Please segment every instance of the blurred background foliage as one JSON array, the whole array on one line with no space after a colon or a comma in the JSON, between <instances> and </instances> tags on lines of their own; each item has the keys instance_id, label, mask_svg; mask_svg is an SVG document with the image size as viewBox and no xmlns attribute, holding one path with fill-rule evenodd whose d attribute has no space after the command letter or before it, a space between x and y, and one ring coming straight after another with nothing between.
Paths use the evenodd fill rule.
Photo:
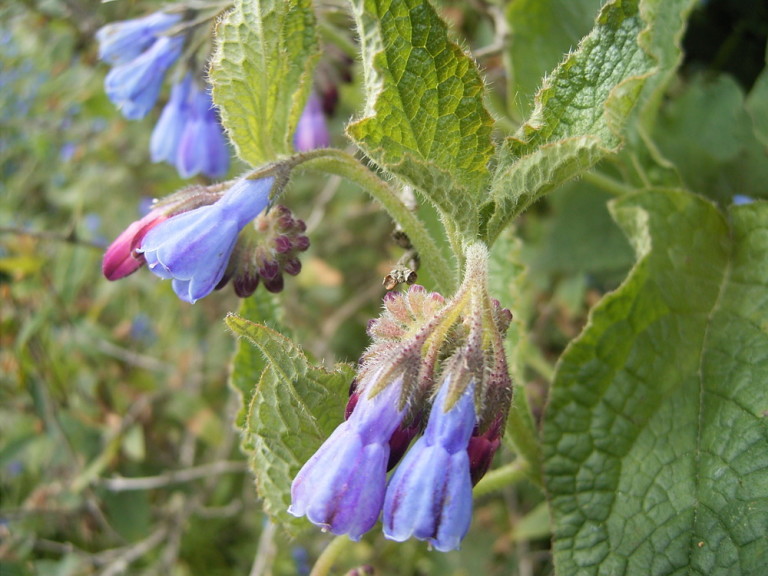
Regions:
<instances>
[{"instance_id":1,"label":"blurred background foliage","mask_svg":"<svg viewBox=\"0 0 768 576\"><path fill-rule=\"evenodd\" d=\"M124 120L103 93L104 66L98 63L93 33L107 22L139 16L162 4L127 0L98 5L90 0L9 0L0 7L0 527L0 572L5 576L99 574L306 574L329 537L315 532L291 542L263 517L232 426L238 400L227 387L228 363L234 344L221 319L240 304L228 287L191 306L177 300L168 284L142 271L118 283L108 283L99 272L103 248L139 214L141 204L184 186L171 166L149 162L148 141L157 113L138 123ZM763 1L709 0L695 10L685 39L686 63L662 107L656 141L665 156L684 168L679 176L690 187L725 205L736 195L766 197L768 127L752 121L768 107L768 78L765 67L768 8ZM309 353L327 362L355 361L367 344L365 322L377 313L382 278L400 255L387 216L356 189L333 178L297 177L287 198L294 213L307 222L312 241L301 276L289 280L282 295L255 297L280 304L282 319ZM635 258L605 206L613 195L591 177L563 186L530 210L518 224L527 266L531 340L539 352L531 355L526 380L536 414L544 404L551 368L565 345L579 333L591 305L623 279ZM546 513L538 490L520 486L478 499L474 525L460 553L429 554L421 543L394 544L376 536L349 550L344 566L373 563L385 574L551 574ZM438 2L456 32L464 34L473 50L493 43L493 3ZM491 52L480 59L494 90L490 100L501 126L513 127L527 109L528 94L505 94L502 62ZM360 107L361 93L354 83L339 85L340 104L331 123L333 144L344 147L343 124ZM566 36L562 46L549 47L516 84L534 90L541 74L572 46ZM575 41L589 29L600 2L583 2L569 32ZM533 17L523 35L546 37L549 32ZM621 171L608 162L599 169Z\"/></svg>"}]
</instances>

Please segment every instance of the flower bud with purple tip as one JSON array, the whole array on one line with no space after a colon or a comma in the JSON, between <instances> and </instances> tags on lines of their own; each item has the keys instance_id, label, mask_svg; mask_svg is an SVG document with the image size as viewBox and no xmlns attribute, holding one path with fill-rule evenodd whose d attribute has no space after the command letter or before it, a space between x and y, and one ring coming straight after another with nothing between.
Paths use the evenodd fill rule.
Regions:
<instances>
[{"instance_id":1,"label":"flower bud with purple tip","mask_svg":"<svg viewBox=\"0 0 768 576\"><path fill-rule=\"evenodd\" d=\"M128 226L106 250L102 264L102 271L105 277L110 280L118 280L136 271L146 263L144 256L137 251L143 239L151 229L169 218L181 213L214 203L220 199L224 192L224 187L220 186L207 187L195 186L190 186L160 201L154 202L146 215Z\"/></svg>"},{"instance_id":2,"label":"flower bud with purple tip","mask_svg":"<svg viewBox=\"0 0 768 576\"><path fill-rule=\"evenodd\" d=\"M270 292L280 292L284 286L284 273L295 277L301 270L300 253L308 249L310 243L308 237L304 235L306 227L303 221L295 218L287 207L279 205L260 215L244 230L232 256L229 266L219 288L225 285L231 278L236 294L241 297L249 297L261 283Z\"/></svg>"},{"instance_id":3,"label":"flower bud with purple tip","mask_svg":"<svg viewBox=\"0 0 768 576\"><path fill-rule=\"evenodd\" d=\"M241 230L267 207L274 177L258 179L241 178L214 204L183 213L154 226L142 239L138 252L143 254L150 270L161 278L173 280L173 290L181 299L191 303L209 294L222 280Z\"/></svg>"}]
</instances>

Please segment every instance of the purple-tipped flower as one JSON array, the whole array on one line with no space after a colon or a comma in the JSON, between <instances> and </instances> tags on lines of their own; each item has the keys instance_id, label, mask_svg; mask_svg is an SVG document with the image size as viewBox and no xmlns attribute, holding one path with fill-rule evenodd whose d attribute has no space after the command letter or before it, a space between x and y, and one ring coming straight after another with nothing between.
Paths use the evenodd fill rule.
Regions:
<instances>
[{"instance_id":1,"label":"purple-tipped flower","mask_svg":"<svg viewBox=\"0 0 768 576\"><path fill-rule=\"evenodd\" d=\"M156 12L144 17L108 24L97 31L96 36L99 43L99 59L114 65L119 65L134 59L153 44L156 39L181 20L181 14L169 14L162 12Z\"/></svg>"},{"instance_id":2,"label":"purple-tipped flower","mask_svg":"<svg viewBox=\"0 0 768 576\"><path fill-rule=\"evenodd\" d=\"M184 42L184 38L177 36L172 37L162 36L156 39L149 48L133 59L124 62L114 67L107 75L105 81L105 90L111 101L116 104L126 118L133 120L143 118L152 108L157 100L166 71L180 56Z\"/></svg>"},{"instance_id":3,"label":"purple-tipped flower","mask_svg":"<svg viewBox=\"0 0 768 576\"><path fill-rule=\"evenodd\" d=\"M175 166L182 177L188 178L200 173L212 178L224 177L229 168L229 150L223 130L209 94L199 86L191 74L187 74L181 81L173 86L170 97L152 134L150 145L151 157L154 162L165 161Z\"/></svg>"},{"instance_id":4,"label":"purple-tipped flower","mask_svg":"<svg viewBox=\"0 0 768 576\"><path fill-rule=\"evenodd\" d=\"M323 110L321 101L313 91L309 97L308 101L298 122L294 139L294 146L297 151L303 152L315 149L328 147L330 143L330 136Z\"/></svg>"},{"instance_id":5,"label":"purple-tipped flower","mask_svg":"<svg viewBox=\"0 0 768 576\"><path fill-rule=\"evenodd\" d=\"M107 279L112 281L127 277L145 264L144 257L136 253L139 243L150 229L167 218L164 214L150 213L139 220L132 223L108 248L103 258L102 265L102 272Z\"/></svg>"},{"instance_id":6,"label":"purple-tipped flower","mask_svg":"<svg viewBox=\"0 0 768 576\"><path fill-rule=\"evenodd\" d=\"M349 419L342 423L303 467L294 480L291 489L292 503L288 511L296 517L305 516L313 523L335 534L347 534L356 541L376 523L384 498L386 482L386 473L390 450L389 442L393 433L403 419L403 413L398 407L402 382L401 378L392 382L371 398L367 390L363 391Z\"/></svg>"},{"instance_id":7,"label":"purple-tipped flower","mask_svg":"<svg viewBox=\"0 0 768 576\"><path fill-rule=\"evenodd\" d=\"M240 179L214 204L202 207L174 216L153 227L143 238L137 252L143 255L151 271L161 278L173 280L173 289L181 299L191 303L209 294L223 278L240 231L267 207L274 177L259 179Z\"/></svg>"},{"instance_id":8,"label":"purple-tipped flower","mask_svg":"<svg viewBox=\"0 0 768 576\"><path fill-rule=\"evenodd\" d=\"M467 448L476 422L473 397L474 387L471 383L451 406L445 407L452 387L449 376L442 385L433 405L425 433L408 452L391 479L387 488L383 511L384 536L401 542L413 537L427 541L439 551L450 551L458 548L470 525L472 513L472 486Z\"/></svg>"},{"instance_id":9,"label":"purple-tipped flower","mask_svg":"<svg viewBox=\"0 0 768 576\"><path fill-rule=\"evenodd\" d=\"M161 201L153 203L145 209L146 214L140 219L132 223L106 250L102 264L102 271L105 277L110 280L117 280L129 275L145 264L144 256L137 251L145 235L155 226L173 216L202 206L209 205L220 199L223 193L220 187L203 188L198 186L191 186L176 193Z\"/></svg>"}]
</instances>

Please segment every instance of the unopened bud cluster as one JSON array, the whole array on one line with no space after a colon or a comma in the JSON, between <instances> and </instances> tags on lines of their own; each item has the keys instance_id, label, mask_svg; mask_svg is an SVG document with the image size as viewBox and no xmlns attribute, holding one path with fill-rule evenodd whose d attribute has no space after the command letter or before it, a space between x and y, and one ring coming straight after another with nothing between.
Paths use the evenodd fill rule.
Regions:
<instances>
[{"instance_id":1,"label":"unopened bud cluster","mask_svg":"<svg viewBox=\"0 0 768 576\"><path fill-rule=\"evenodd\" d=\"M294 218L290 210L286 206L279 205L260 215L254 220L252 227L247 227L243 232L230 261L230 268L219 287L224 285L231 276L235 294L241 297L248 297L253 293L261 282L267 290L274 293L282 291L284 284L283 273L295 277L301 270L300 253L307 250L310 244L309 238L304 233L307 227L302 220Z\"/></svg>"},{"instance_id":2,"label":"unopened bud cluster","mask_svg":"<svg viewBox=\"0 0 768 576\"><path fill-rule=\"evenodd\" d=\"M346 410L347 417L297 475L293 483L290 513L305 517L324 529L357 540L381 518L385 537L399 542L415 536L442 551L458 548L470 525L472 510L472 486L486 473L499 444L511 398L511 385L502 341L512 316L487 294L487 250L481 243L468 247L465 279L455 296L448 300L417 285L402 293L391 292L385 297L383 314L369 324L368 332L373 342L362 358ZM387 480L388 470L395 469Z\"/></svg>"}]
</instances>

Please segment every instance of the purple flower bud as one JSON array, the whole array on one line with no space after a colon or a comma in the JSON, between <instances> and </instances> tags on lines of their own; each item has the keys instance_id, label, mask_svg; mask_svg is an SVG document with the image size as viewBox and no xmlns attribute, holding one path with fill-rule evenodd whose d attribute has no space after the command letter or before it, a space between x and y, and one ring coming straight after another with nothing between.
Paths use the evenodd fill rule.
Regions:
<instances>
[{"instance_id":1,"label":"purple flower bud","mask_svg":"<svg viewBox=\"0 0 768 576\"><path fill-rule=\"evenodd\" d=\"M480 434L476 427L469 442L467 450L470 462L471 477L473 487L486 474L501 443L501 428L504 421L503 415L499 415L484 433Z\"/></svg>"},{"instance_id":2,"label":"purple flower bud","mask_svg":"<svg viewBox=\"0 0 768 576\"><path fill-rule=\"evenodd\" d=\"M164 76L167 70L180 56L184 42L183 38L178 36L172 37L163 36L156 39L148 49L135 58L118 65L107 74L105 81L105 90L111 101L116 104L126 118L133 120L143 118L153 107L158 97Z\"/></svg>"},{"instance_id":3,"label":"purple flower bud","mask_svg":"<svg viewBox=\"0 0 768 576\"><path fill-rule=\"evenodd\" d=\"M143 254L151 271L161 278L173 280L173 289L181 299L191 303L209 294L223 278L231 255L241 230L266 208L274 179L270 177L258 180L240 179L214 204L198 208L175 216L152 228L144 237L138 252Z\"/></svg>"},{"instance_id":4,"label":"purple flower bud","mask_svg":"<svg viewBox=\"0 0 768 576\"><path fill-rule=\"evenodd\" d=\"M292 276L296 276L301 272L302 266L301 261L297 258L292 258L283 263L283 271L288 274Z\"/></svg>"},{"instance_id":5,"label":"purple flower bud","mask_svg":"<svg viewBox=\"0 0 768 576\"><path fill-rule=\"evenodd\" d=\"M384 499L386 480L386 468L390 453L389 440L402 419L403 413L397 408L402 382L401 378L392 382L372 398L363 390L349 418L341 424L302 468L294 480L291 489L292 502L288 512L298 517L305 516L313 523L335 534L348 534L351 539L358 540L376 523Z\"/></svg>"},{"instance_id":6,"label":"purple flower bud","mask_svg":"<svg viewBox=\"0 0 768 576\"><path fill-rule=\"evenodd\" d=\"M293 244L294 249L298 251L306 251L310 245L310 241L308 237L301 235L303 236L298 236L294 239ZM297 222L301 222L300 220Z\"/></svg>"},{"instance_id":7,"label":"purple flower bud","mask_svg":"<svg viewBox=\"0 0 768 576\"><path fill-rule=\"evenodd\" d=\"M261 277L257 274L246 273L236 276L233 282L234 290L237 296L242 298L246 298L252 295L257 288Z\"/></svg>"},{"instance_id":8,"label":"purple flower bud","mask_svg":"<svg viewBox=\"0 0 768 576\"><path fill-rule=\"evenodd\" d=\"M408 452L394 473L387 488L383 511L384 536L401 543L411 537L427 541L439 551L450 551L458 548L470 525L472 513L472 486L467 448L476 421L473 398L474 385L470 384L446 411L446 400L451 392L450 377L446 377L434 401L425 433Z\"/></svg>"},{"instance_id":9,"label":"purple flower bud","mask_svg":"<svg viewBox=\"0 0 768 576\"><path fill-rule=\"evenodd\" d=\"M262 264L259 268L258 272L261 277L266 280L275 278L280 272L280 266L275 260L269 259L262 262Z\"/></svg>"},{"instance_id":10,"label":"purple flower bud","mask_svg":"<svg viewBox=\"0 0 768 576\"><path fill-rule=\"evenodd\" d=\"M122 64L136 58L145 50L150 47L157 38L181 20L181 14L169 14L162 12L156 12L145 17L112 23L103 27L96 32L96 38L99 43L99 59L114 65Z\"/></svg>"},{"instance_id":11,"label":"purple flower bud","mask_svg":"<svg viewBox=\"0 0 768 576\"><path fill-rule=\"evenodd\" d=\"M274 247L275 251L279 254L283 254L289 252L293 247L291 240L287 236L281 235L283 236L277 236L274 240Z\"/></svg>"},{"instance_id":12,"label":"purple flower bud","mask_svg":"<svg viewBox=\"0 0 768 576\"><path fill-rule=\"evenodd\" d=\"M313 91L310 95L306 105L297 125L296 132L294 138L294 145L297 151L303 152L315 149L328 147L330 143L330 136L323 111L321 101Z\"/></svg>"},{"instance_id":13,"label":"purple flower bud","mask_svg":"<svg viewBox=\"0 0 768 576\"><path fill-rule=\"evenodd\" d=\"M279 273L272 278L264 278L263 283L264 287L271 293L278 293L282 291L284 287L284 280L283 275Z\"/></svg>"},{"instance_id":14,"label":"purple flower bud","mask_svg":"<svg viewBox=\"0 0 768 576\"><path fill-rule=\"evenodd\" d=\"M161 214L151 212L139 220L132 223L106 250L102 263L102 271L104 276L111 281L123 278L138 270L145 262L143 255L137 254L136 249L148 231L168 217Z\"/></svg>"}]
</instances>

